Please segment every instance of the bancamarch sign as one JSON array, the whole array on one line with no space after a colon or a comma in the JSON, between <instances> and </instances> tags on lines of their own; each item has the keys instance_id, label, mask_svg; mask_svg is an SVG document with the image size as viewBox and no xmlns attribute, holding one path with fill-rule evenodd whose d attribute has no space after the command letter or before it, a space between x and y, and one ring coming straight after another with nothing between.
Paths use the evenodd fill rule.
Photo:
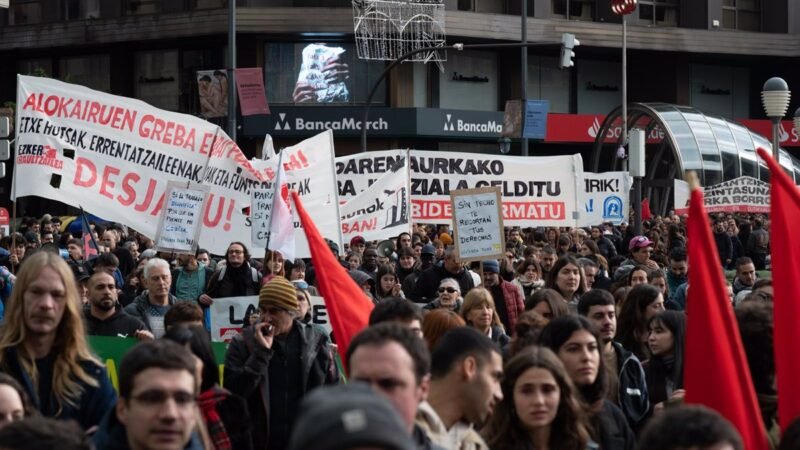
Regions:
<instances>
[{"instance_id":1,"label":"bancamarch sign","mask_svg":"<svg viewBox=\"0 0 800 450\"><path fill-rule=\"evenodd\" d=\"M496 140L502 132L503 112L487 111L448 110L428 108L398 108L372 107L366 125L370 137L442 137ZM361 136L364 111L362 107L341 106L285 107L271 106L271 115L246 116L242 118L244 136L262 138L267 133L273 136L307 137L329 129L334 131L336 136L351 137Z\"/></svg>"}]
</instances>

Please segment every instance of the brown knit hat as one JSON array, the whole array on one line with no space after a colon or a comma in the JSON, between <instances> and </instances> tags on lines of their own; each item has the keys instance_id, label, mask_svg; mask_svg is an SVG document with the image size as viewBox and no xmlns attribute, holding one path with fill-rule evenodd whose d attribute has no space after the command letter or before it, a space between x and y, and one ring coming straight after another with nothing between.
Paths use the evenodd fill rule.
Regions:
<instances>
[{"instance_id":1,"label":"brown knit hat","mask_svg":"<svg viewBox=\"0 0 800 450\"><path fill-rule=\"evenodd\" d=\"M299 311L299 303L297 299L297 292L295 286L285 278L280 276L276 276L261 288L259 295L259 307L270 306L274 306L291 311Z\"/></svg>"}]
</instances>

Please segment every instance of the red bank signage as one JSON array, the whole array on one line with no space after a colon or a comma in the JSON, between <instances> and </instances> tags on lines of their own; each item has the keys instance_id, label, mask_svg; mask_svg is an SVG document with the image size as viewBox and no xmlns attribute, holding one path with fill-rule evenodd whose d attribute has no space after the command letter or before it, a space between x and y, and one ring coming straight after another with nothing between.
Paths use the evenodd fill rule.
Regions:
<instances>
[{"instance_id":1,"label":"red bank signage","mask_svg":"<svg viewBox=\"0 0 800 450\"><path fill-rule=\"evenodd\" d=\"M567 114L556 114L552 113L548 115L546 142L559 143L593 143L597 136L605 119L605 115ZM783 121L779 129L781 145L785 147L800 147L800 132L794 129L792 121ZM772 132L772 126L770 120L738 119L737 121L752 131L771 140ZM621 126L615 126L607 130L605 138L606 143L612 143L618 140L622 132ZM665 137L663 130L657 126L650 133L647 137L648 143L658 143Z\"/></svg>"},{"instance_id":2,"label":"red bank signage","mask_svg":"<svg viewBox=\"0 0 800 450\"><path fill-rule=\"evenodd\" d=\"M779 131L780 145L783 147L800 147L800 132L794 128L792 121L785 120L780 123ZM765 137L771 141L772 137L772 122L767 120L739 119L737 121L752 131Z\"/></svg>"}]
</instances>

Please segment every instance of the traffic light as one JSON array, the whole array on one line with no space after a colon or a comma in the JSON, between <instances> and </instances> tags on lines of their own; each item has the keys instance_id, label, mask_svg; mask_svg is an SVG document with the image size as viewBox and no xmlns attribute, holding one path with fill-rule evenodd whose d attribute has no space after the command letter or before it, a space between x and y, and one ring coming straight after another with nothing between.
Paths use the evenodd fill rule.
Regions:
<instances>
[{"instance_id":1,"label":"traffic light","mask_svg":"<svg viewBox=\"0 0 800 450\"><path fill-rule=\"evenodd\" d=\"M4 161L10 159L10 143L8 139L10 128L10 122L8 117L0 117L0 179L5 178L6 174L6 166Z\"/></svg>"},{"instance_id":2,"label":"traffic light","mask_svg":"<svg viewBox=\"0 0 800 450\"><path fill-rule=\"evenodd\" d=\"M562 33L562 44L559 65L561 69L572 67L574 66L574 61L571 59L576 56L573 50L575 46L579 46L580 42L576 39L574 35L569 33Z\"/></svg>"}]
</instances>

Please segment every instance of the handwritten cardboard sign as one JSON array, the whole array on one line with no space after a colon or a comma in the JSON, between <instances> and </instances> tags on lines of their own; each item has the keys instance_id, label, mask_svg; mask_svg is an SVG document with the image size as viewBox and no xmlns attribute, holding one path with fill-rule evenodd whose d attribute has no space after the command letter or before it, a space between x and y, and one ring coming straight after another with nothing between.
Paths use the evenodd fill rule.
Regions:
<instances>
[{"instance_id":1,"label":"handwritten cardboard sign","mask_svg":"<svg viewBox=\"0 0 800 450\"><path fill-rule=\"evenodd\" d=\"M202 222L202 216L206 202L207 194L210 188L205 186L186 187L185 183L169 182L159 223L155 240L156 246L159 250L179 253L194 254L197 248Z\"/></svg>"},{"instance_id":2,"label":"handwritten cardboard sign","mask_svg":"<svg viewBox=\"0 0 800 450\"><path fill-rule=\"evenodd\" d=\"M498 258L503 257L504 245L504 236L501 191L499 187L486 187L451 191L450 196L453 215L456 251L459 258L464 262L471 261Z\"/></svg>"}]
</instances>

